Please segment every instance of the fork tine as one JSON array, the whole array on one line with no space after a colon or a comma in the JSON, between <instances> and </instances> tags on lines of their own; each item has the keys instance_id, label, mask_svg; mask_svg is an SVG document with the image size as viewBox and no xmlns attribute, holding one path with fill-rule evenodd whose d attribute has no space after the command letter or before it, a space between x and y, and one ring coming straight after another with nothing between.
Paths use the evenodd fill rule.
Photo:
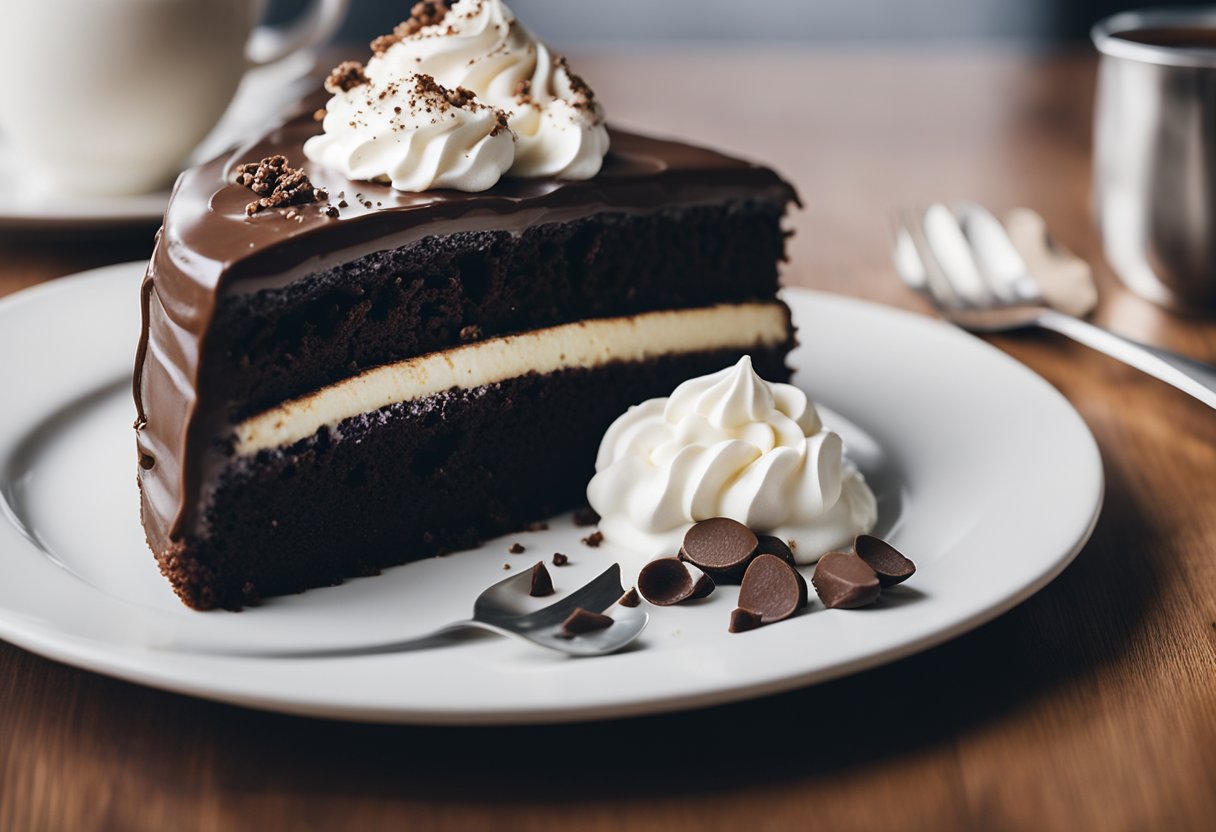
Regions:
<instances>
[{"instance_id":1,"label":"fork tine","mask_svg":"<svg viewBox=\"0 0 1216 832\"><path fill-rule=\"evenodd\" d=\"M1027 263L1017 249L1008 231L994 215L981 205L968 202L956 206L960 227L968 242L981 277L992 294L1000 301L1006 303L1024 302L1035 297L1035 289L1029 275ZM1027 294L1027 280L1031 285Z\"/></svg>"},{"instance_id":2,"label":"fork tine","mask_svg":"<svg viewBox=\"0 0 1216 832\"><path fill-rule=\"evenodd\" d=\"M899 212L899 225L910 246L905 252L905 264L913 262L915 271L909 273L912 277L901 272L901 277L912 286L928 296L935 305L942 308L953 309L961 306L959 298L942 272L941 266L926 237L923 221L923 211L906 209ZM896 261L897 271L901 266L901 262Z\"/></svg>"},{"instance_id":3,"label":"fork tine","mask_svg":"<svg viewBox=\"0 0 1216 832\"><path fill-rule=\"evenodd\" d=\"M925 212L923 222L925 238L937 261L942 275L963 304L972 307L989 305L993 299L981 276L969 242L954 211L942 203L932 204Z\"/></svg>"}]
</instances>

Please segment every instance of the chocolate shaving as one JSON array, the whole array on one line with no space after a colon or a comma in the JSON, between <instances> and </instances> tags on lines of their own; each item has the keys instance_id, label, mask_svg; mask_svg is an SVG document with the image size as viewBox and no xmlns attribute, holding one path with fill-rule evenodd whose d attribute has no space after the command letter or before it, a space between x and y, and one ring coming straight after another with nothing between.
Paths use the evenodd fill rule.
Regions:
<instances>
[{"instance_id":1,"label":"chocolate shaving","mask_svg":"<svg viewBox=\"0 0 1216 832\"><path fill-rule=\"evenodd\" d=\"M360 86L371 83L365 72L363 64L356 61L344 61L332 70L324 83L325 89L331 93L347 92Z\"/></svg>"},{"instance_id":2,"label":"chocolate shaving","mask_svg":"<svg viewBox=\"0 0 1216 832\"><path fill-rule=\"evenodd\" d=\"M263 210L328 200L328 192L323 188L315 188L302 169L292 168L285 156L275 155L263 159L259 162L239 165L234 183L248 188L261 198L247 204L245 210L247 215L251 216Z\"/></svg>"},{"instance_id":3,"label":"chocolate shaving","mask_svg":"<svg viewBox=\"0 0 1216 832\"><path fill-rule=\"evenodd\" d=\"M621 606L629 608L634 608L640 605L641 601L640 596L636 587L632 587L625 592L617 602Z\"/></svg>"},{"instance_id":4,"label":"chocolate shaving","mask_svg":"<svg viewBox=\"0 0 1216 832\"><path fill-rule=\"evenodd\" d=\"M598 613L592 612L580 607L575 609L562 624L563 635L570 637L605 629L612 625L614 621L611 617Z\"/></svg>"},{"instance_id":5,"label":"chocolate shaving","mask_svg":"<svg viewBox=\"0 0 1216 832\"><path fill-rule=\"evenodd\" d=\"M531 569L531 583L529 593L531 597L545 597L554 594L555 592L551 577L544 564L543 561L538 561Z\"/></svg>"}]
</instances>

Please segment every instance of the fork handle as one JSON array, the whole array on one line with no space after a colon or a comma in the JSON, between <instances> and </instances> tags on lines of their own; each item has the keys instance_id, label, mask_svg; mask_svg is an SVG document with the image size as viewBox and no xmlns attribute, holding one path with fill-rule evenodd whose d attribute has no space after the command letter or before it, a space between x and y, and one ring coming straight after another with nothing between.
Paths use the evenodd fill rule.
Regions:
<instances>
[{"instance_id":1,"label":"fork handle","mask_svg":"<svg viewBox=\"0 0 1216 832\"><path fill-rule=\"evenodd\" d=\"M1144 344L1121 336L1080 319L1048 309L1037 320L1038 325L1066 336L1095 350L1121 361L1190 395L1216 410L1216 366L1160 348Z\"/></svg>"}]
</instances>

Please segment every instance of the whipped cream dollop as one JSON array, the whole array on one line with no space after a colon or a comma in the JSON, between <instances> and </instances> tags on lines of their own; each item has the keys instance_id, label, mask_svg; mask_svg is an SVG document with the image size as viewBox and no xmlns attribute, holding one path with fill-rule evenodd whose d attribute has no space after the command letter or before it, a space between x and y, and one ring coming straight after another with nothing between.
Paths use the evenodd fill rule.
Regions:
<instances>
[{"instance_id":1,"label":"whipped cream dollop","mask_svg":"<svg viewBox=\"0 0 1216 832\"><path fill-rule=\"evenodd\" d=\"M415 75L403 81L359 77L357 68L343 64L327 83L336 94L327 109L324 121L326 133L308 139L304 149L309 159L342 170L349 179L385 180L398 190L415 191L443 188L474 192L491 188L514 161L514 140L503 113L480 102L464 88L448 89L425 75ZM343 66L354 75L352 86L341 89Z\"/></svg>"},{"instance_id":2,"label":"whipped cream dollop","mask_svg":"<svg viewBox=\"0 0 1216 832\"><path fill-rule=\"evenodd\" d=\"M311 160L340 169L348 178L387 181L402 191L444 187L484 191L502 175L586 179L597 175L610 144L603 113L590 88L521 24L502 0L459 0L453 3L421 2L414 7L413 16L387 35L372 41L373 57L359 71L367 83L356 86L334 84L324 120L324 134L305 143L305 153ZM394 91L412 90L419 76L427 76L448 92L466 91L478 106L503 113L508 129L504 138L491 143L488 118L452 117L433 123L429 109L403 119L407 109ZM432 170L416 176L407 172L423 159ZM419 141L410 137L411 132L424 134Z\"/></svg>"},{"instance_id":3,"label":"whipped cream dollop","mask_svg":"<svg viewBox=\"0 0 1216 832\"><path fill-rule=\"evenodd\" d=\"M608 542L652 556L676 554L686 531L695 522L718 516L730 517L762 533L794 541L797 562L812 563L827 551L847 545L854 535L871 530L877 518L876 500L860 472L844 455L840 436L824 428L814 406L805 393L792 385L767 382L757 375L746 355L733 367L682 383L669 398L653 399L629 409L610 426L600 445L595 475L588 487L588 501L601 516L600 530Z\"/></svg>"}]
</instances>

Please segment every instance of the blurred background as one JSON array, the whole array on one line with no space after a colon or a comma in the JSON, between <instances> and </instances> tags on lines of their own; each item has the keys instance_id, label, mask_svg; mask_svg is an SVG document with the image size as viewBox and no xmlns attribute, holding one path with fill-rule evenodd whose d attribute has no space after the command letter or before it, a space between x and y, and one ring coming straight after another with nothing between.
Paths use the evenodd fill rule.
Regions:
<instances>
[{"instance_id":1,"label":"blurred background","mask_svg":"<svg viewBox=\"0 0 1216 832\"><path fill-rule=\"evenodd\" d=\"M769 0L747 3L736 0L626 0L511 0L509 6L539 35L565 45L589 45L603 41L684 40L728 41L738 38L826 43L843 41L997 39L1049 44L1084 39L1091 24L1105 15L1124 9L1176 5L1165 0L912 0ZM386 22L406 17L413 0L356 0L338 39L367 40L386 31ZM272 0L271 14L278 20L293 17L302 0Z\"/></svg>"}]
</instances>

